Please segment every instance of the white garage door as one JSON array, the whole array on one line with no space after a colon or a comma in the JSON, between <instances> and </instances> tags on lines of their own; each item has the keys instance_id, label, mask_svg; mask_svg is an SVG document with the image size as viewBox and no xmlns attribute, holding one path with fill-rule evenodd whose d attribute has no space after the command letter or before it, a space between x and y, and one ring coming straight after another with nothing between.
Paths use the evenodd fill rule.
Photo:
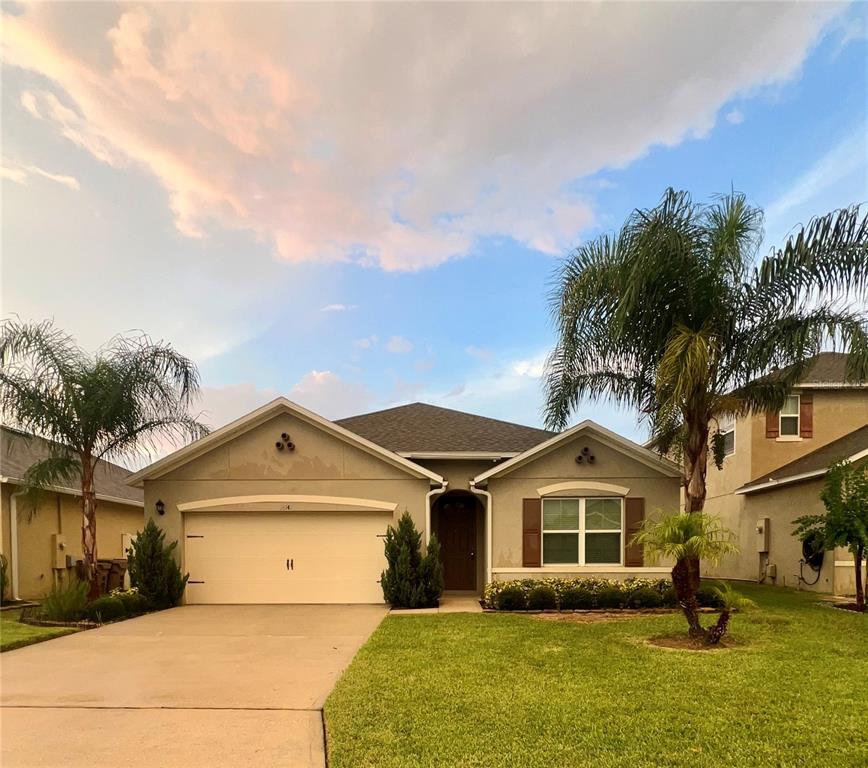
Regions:
<instances>
[{"instance_id":1,"label":"white garage door","mask_svg":"<svg viewBox=\"0 0 868 768\"><path fill-rule=\"evenodd\" d=\"M379 512L253 513L198 512L186 514L185 566L190 575L186 593L187 603L381 603L383 598L379 580L385 565L383 536L391 520L391 514Z\"/></svg>"}]
</instances>

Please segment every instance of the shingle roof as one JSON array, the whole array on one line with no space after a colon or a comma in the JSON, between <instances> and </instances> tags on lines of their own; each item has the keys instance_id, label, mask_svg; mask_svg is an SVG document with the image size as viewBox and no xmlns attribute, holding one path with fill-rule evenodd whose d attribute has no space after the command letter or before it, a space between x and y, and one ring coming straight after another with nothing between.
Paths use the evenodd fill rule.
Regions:
<instances>
[{"instance_id":1,"label":"shingle roof","mask_svg":"<svg viewBox=\"0 0 868 768\"><path fill-rule=\"evenodd\" d=\"M862 451L868 450L868 423L842 437L772 471L768 472L737 489L737 492L749 492L771 482L779 483L798 476L813 473L822 474L834 461L845 458L849 458Z\"/></svg>"},{"instance_id":2,"label":"shingle roof","mask_svg":"<svg viewBox=\"0 0 868 768\"><path fill-rule=\"evenodd\" d=\"M0 426L0 475L14 481L21 481L31 465L49 456L50 442L43 438ZM97 494L102 497L113 497L143 504L143 490L128 486L125 479L132 474L129 470L115 464L100 460L95 469L94 482ZM69 493L80 494L80 488L68 488Z\"/></svg>"},{"instance_id":3,"label":"shingle roof","mask_svg":"<svg viewBox=\"0 0 868 768\"><path fill-rule=\"evenodd\" d=\"M414 403L384 410L338 420L337 424L388 449L399 453L488 452L499 455L524 451L555 435L557 433L423 403Z\"/></svg>"},{"instance_id":4,"label":"shingle roof","mask_svg":"<svg viewBox=\"0 0 868 768\"><path fill-rule=\"evenodd\" d=\"M807 368L799 380L799 384L815 387L822 387L822 385L834 384L839 385L850 382L847 373L847 364L849 356L847 353L829 352L822 352L810 359ZM774 380L782 372L790 369L785 368L780 371L773 371L759 380L768 379Z\"/></svg>"}]
</instances>

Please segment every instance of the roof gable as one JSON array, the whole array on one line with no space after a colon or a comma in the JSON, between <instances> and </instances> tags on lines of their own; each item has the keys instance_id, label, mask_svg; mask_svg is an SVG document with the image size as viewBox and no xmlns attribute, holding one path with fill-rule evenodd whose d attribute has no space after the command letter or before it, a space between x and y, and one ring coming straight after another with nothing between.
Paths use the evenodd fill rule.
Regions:
<instances>
[{"instance_id":1,"label":"roof gable","mask_svg":"<svg viewBox=\"0 0 868 768\"><path fill-rule=\"evenodd\" d=\"M523 465L541 458L564 444L585 434L634 459L669 477L681 477L681 470L677 465L646 448L613 432L590 420L585 420L579 424L500 464L482 473L473 479L474 484L487 482L491 478L504 475Z\"/></svg>"},{"instance_id":2,"label":"roof gable","mask_svg":"<svg viewBox=\"0 0 868 768\"><path fill-rule=\"evenodd\" d=\"M280 397L160 460L131 476L127 481L132 485L140 485L147 479L156 479L189 463L252 430L279 415L287 413L368 454L388 463L417 478L426 478L435 482L444 481L439 475L364 438L284 398Z\"/></svg>"},{"instance_id":3,"label":"roof gable","mask_svg":"<svg viewBox=\"0 0 868 768\"><path fill-rule=\"evenodd\" d=\"M838 352L821 352L808 360L803 374L798 381L795 386L801 388L817 389L866 386L866 383L851 379L848 370L849 354ZM773 371L761 377L756 381L774 381L784 373L788 372L791 367Z\"/></svg>"},{"instance_id":4,"label":"roof gable","mask_svg":"<svg viewBox=\"0 0 868 768\"><path fill-rule=\"evenodd\" d=\"M415 403L366 414L342 419L336 423L384 447L401 454L415 456L438 454L489 454L493 456L510 456L524 451L554 436L553 432L423 403Z\"/></svg>"}]
</instances>

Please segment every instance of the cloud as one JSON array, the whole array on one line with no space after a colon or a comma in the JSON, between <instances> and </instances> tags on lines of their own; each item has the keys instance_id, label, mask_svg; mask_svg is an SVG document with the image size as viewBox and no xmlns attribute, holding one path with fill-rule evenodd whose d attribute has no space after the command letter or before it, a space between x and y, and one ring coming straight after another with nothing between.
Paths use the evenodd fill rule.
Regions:
<instances>
[{"instance_id":1,"label":"cloud","mask_svg":"<svg viewBox=\"0 0 868 768\"><path fill-rule=\"evenodd\" d=\"M340 418L364 412L375 400L373 393L362 385L344 381L337 375L330 371L319 371L313 370L308 373L289 391L288 398L311 410L330 419Z\"/></svg>"},{"instance_id":2,"label":"cloud","mask_svg":"<svg viewBox=\"0 0 868 768\"><path fill-rule=\"evenodd\" d=\"M742 124L745 118L744 114L740 108L734 108L726 113L725 118L730 124L737 125Z\"/></svg>"},{"instance_id":3,"label":"cloud","mask_svg":"<svg viewBox=\"0 0 868 768\"><path fill-rule=\"evenodd\" d=\"M414 346L410 341L400 336L392 336L385 345L388 352L395 354L407 354L413 350Z\"/></svg>"},{"instance_id":4,"label":"cloud","mask_svg":"<svg viewBox=\"0 0 868 768\"><path fill-rule=\"evenodd\" d=\"M20 15L4 15L4 57L8 65L41 75L19 95L21 108L100 161L121 171L150 174L163 188L178 232L200 240L219 230L244 230L288 263L349 261L390 270L421 270L467 254L482 237L504 236L546 253L563 253L597 220L593 201L570 191L573 182L603 169L623 167L656 145L671 146L708 133L727 101L792 78L840 6L819 4L709 4L376 5L277 4L258 6L255 15L246 4L117 6L27 5Z\"/></svg>"},{"instance_id":5,"label":"cloud","mask_svg":"<svg viewBox=\"0 0 868 768\"><path fill-rule=\"evenodd\" d=\"M330 304L325 306L320 310L323 312L342 312L351 311L357 309L357 305L349 305L337 303L335 304Z\"/></svg>"},{"instance_id":6,"label":"cloud","mask_svg":"<svg viewBox=\"0 0 868 768\"><path fill-rule=\"evenodd\" d=\"M0 177L8 179L18 183L25 184L29 176L38 176L52 181L68 188L74 191L80 191L80 183L76 178L68 175L59 174L47 171L37 166L33 165L11 163L4 161L2 166L0 166Z\"/></svg>"},{"instance_id":7,"label":"cloud","mask_svg":"<svg viewBox=\"0 0 868 768\"><path fill-rule=\"evenodd\" d=\"M444 398L451 398L459 396L465 392L466 388L465 384L459 384L450 389L444 396Z\"/></svg>"},{"instance_id":8,"label":"cloud","mask_svg":"<svg viewBox=\"0 0 868 768\"><path fill-rule=\"evenodd\" d=\"M493 354L490 350L483 347L479 347L474 345L470 345L465 348L465 352L472 357L480 361L485 362L491 360Z\"/></svg>"},{"instance_id":9,"label":"cloud","mask_svg":"<svg viewBox=\"0 0 868 768\"><path fill-rule=\"evenodd\" d=\"M368 349L372 347L377 344L379 338L375 335L358 339L353 341L353 345L361 349Z\"/></svg>"}]
</instances>

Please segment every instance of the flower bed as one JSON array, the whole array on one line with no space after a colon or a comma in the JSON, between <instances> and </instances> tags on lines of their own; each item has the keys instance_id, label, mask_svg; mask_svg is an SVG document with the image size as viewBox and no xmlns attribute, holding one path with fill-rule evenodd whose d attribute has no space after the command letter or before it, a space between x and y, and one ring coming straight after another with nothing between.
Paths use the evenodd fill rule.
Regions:
<instances>
[{"instance_id":1,"label":"flower bed","mask_svg":"<svg viewBox=\"0 0 868 768\"><path fill-rule=\"evenodd\" d=\"M675 608L677 604L671 582L667 579L647 579L635 578L622 581L593 578L549 578L490 582L485 586L483 601L486 609L505 611L550 610L604 610L658 608ZM701 607L718 607L716 596L707 588L700 588L697 597Z\"/></svg>"}]
</instances>

